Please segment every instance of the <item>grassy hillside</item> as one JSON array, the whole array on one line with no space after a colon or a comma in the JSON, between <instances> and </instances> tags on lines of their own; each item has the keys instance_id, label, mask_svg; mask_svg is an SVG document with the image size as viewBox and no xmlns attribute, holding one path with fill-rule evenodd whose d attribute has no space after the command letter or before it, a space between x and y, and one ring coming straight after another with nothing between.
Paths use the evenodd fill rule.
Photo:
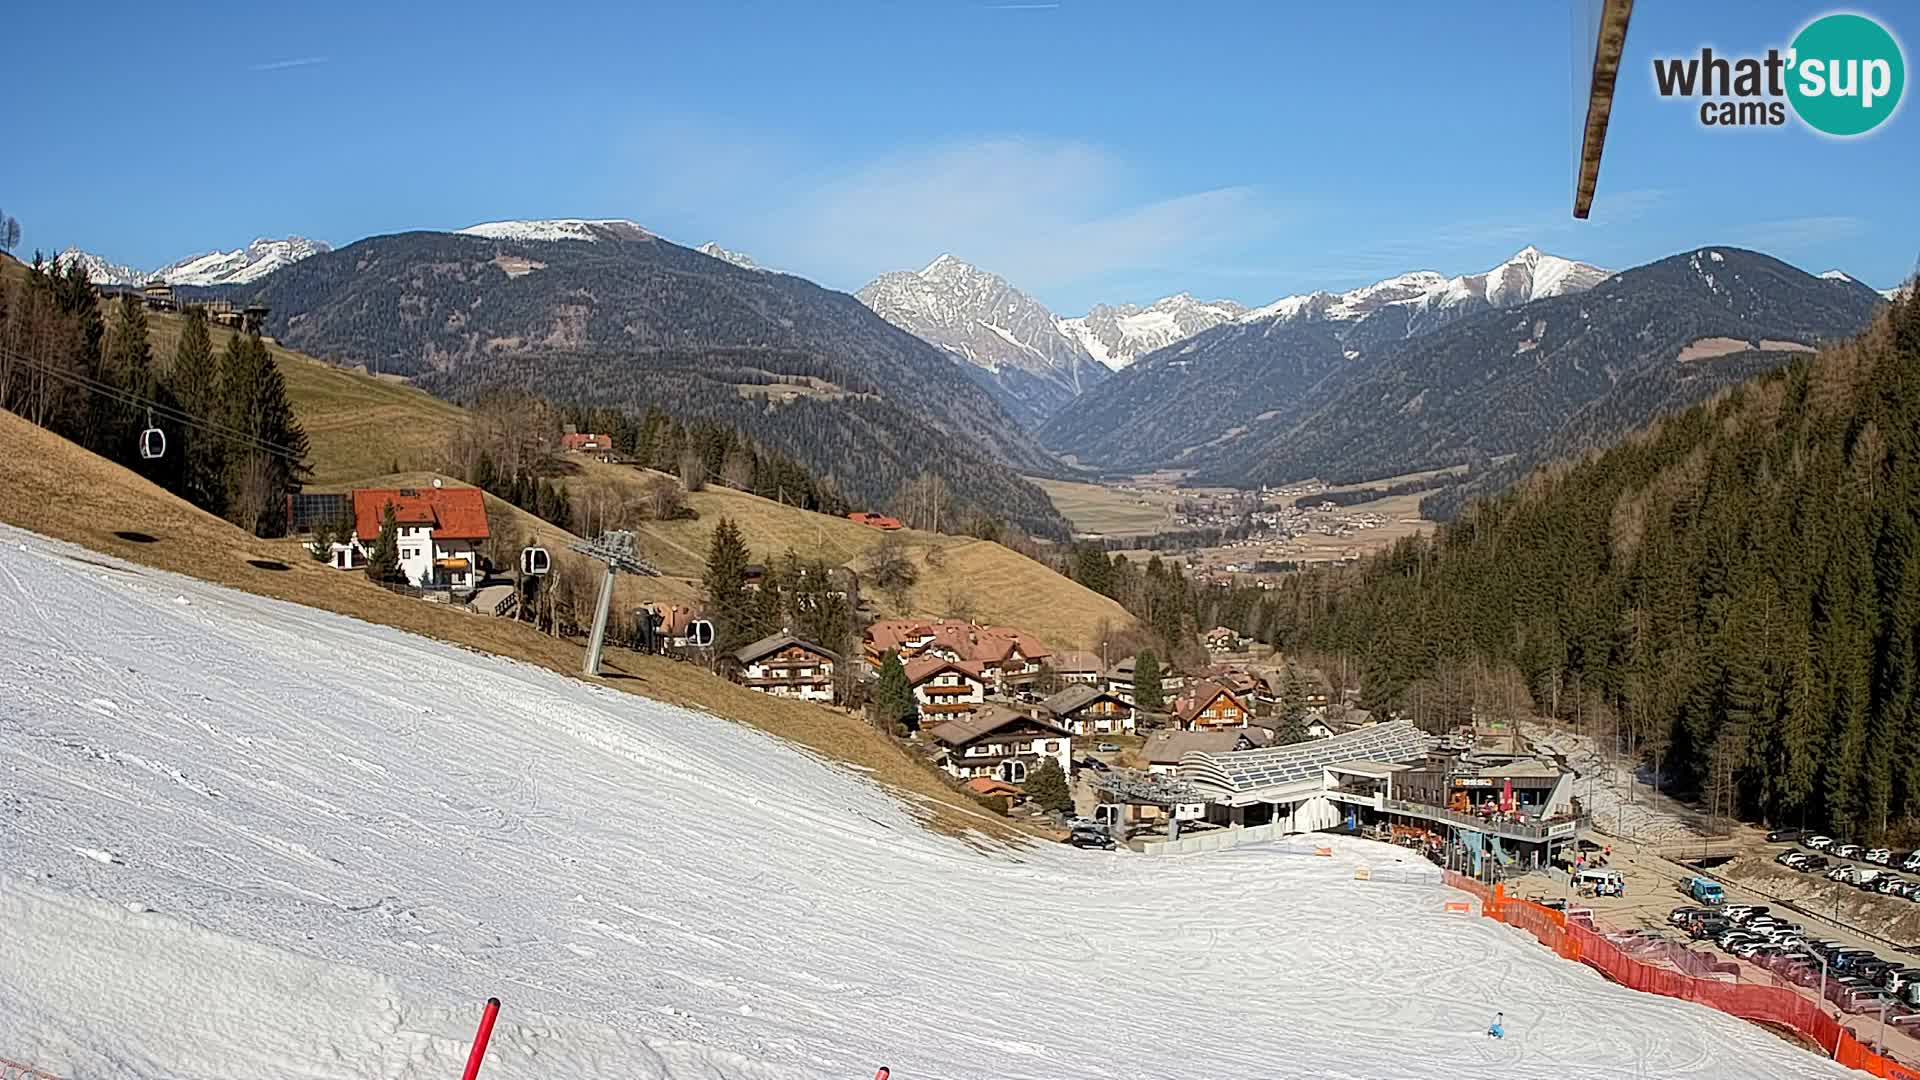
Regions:
<instances>
[{"instance_id":1,"label":"grassy hillside","mask_svg":"<svg viewBox=\"0 0 1920 1080\"><path fill-rule=\"evenodd\" d=\"M1132 624L1132 617L1117 603L998 543L914 530L895 532L919 572L919 580L902 606L872 588L863 588L863 598L884 615L940 616L970 608L980 621L1013 625L1029 631L1057 649L1091 646L1103 620L1118 628ZM871 552L887 535L848 520L799 510L754 495L712 486L687 497L699 520L643 523L637 526L650 557L667 573L684 580L696 594L713 530L723 516L735 521L754 555L779 557L789 547L805 558L819 558L864 571ZM637 499L652 473L627 466L575 460L576 472L565 481L571 492L601 488Z\"/></svg>"},{"instance_id":2,"label":"grassy hillside","mask_svg":"<svg viewBox=\"0 0 1920 1080\"><path fill-rule=\"evenodd\" d=\"M11 414L0 411L0 457L32 466L0 469L0 520L136 563L421 634L484 652L519 659L568 675L579 671L582 650L576 643L546 637L524 624L478 616L389 593L367 582L363 575L334 571L304 558L292 541L262 541L190 505L144 479ZM1004 839L1018 835L1004 819L989 815L859 719L823 707L782 700L751 692L690 665L613 649L606 662L607 686L671 703L700 708L768 732L856 768L924 810L933 826L955 833L973 831Z\"/></svg>"}]
</instances>

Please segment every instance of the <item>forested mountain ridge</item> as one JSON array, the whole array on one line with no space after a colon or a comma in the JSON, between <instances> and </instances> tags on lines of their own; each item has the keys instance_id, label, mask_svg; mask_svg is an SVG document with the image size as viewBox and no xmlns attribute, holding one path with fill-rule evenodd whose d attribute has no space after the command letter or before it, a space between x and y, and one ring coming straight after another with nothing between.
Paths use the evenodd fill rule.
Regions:
<instances>
[{"instance_id":1,"label":"forested mountain ridge","mask_svg":"<svg viewBox=\"0 0 1920 1080\"><path fill-rule=\"evenodd\" d=\"M1920 302L1900 301L1861 336L1724 392L1585 460L1538 471L1510 494L1476 503L1432 538L1407 541L1360 568L1293 583L1294 644L1338 649L1362 660L1367 697L1378 706L1424 709L1435 725L1466 719L1476 672L1514 667L1542 710L1618 716L1627 738L1681 789L1700 791L1715 810L1832 827L1845 837L1908 839L1920 834L1920 641Z\"/></svg>"},{"instance_id":2,"label":"forested mountain ridge","mask_svg":"<svg viewBox=\"0 0 1920 1080\"><path fill-rule=\"evenodd\" d=\"M1206 474L1237 474L1249 482L1278 482L1315 474L1340 483L1520 454L1524 468L1541 460L1533 455L1570 416L1607 400L1642 374L1693 393L1687 404L1750 373L1752 369L1718 363L1722 357L1762 350L1781 363L1792 353L1857 333L1883 302L1863 285L1817 278L1763 254L1731 248L1705 248L1620 273L1585 293L1543 299L1506 311L1488 311L1382 352L1297 423L1264 429L1238 442L1233 450L1255 465L1242 474L1234 461L1218 461ZM1641 425L1653 415L1621 406L1614 435Z\"/></svg>"},{"instance_id":3,"label":"forested mountain ridge","mask_svg":"<svg viewBox=\"0 0 1920 1080\"><path fill-rule=\"evenodd\" d=\"M1399 341L1406 305L1391 305L1334 328L1333 359L1327 341L1302 342L1295 325L1248 322L1218 328L1148 357L1063 412L1042 433L1052 446L1078 444L1094 466L1134 469L1169 466L1194 469L1199 482L1245 485L1286 482L1312 476L1343 483L1466 463L1480 468L1513 455L1515 475L1543 460L1537 454L1575 416L1607 438L1650 420L1650 405L1685 405L1800 350L1859 331L1882 302L1876 293L1852 280L1820 279L1762 254L1733 248L1702 248L1607 277L1588 290L1546 296L1509 308L1488 308ZM1099 436L1100 431L1122 432L1147 418L1184 436L1178 446ZM1183 385L1245 386L1252 409L1216 396L1185 396ZM1386 331L1368 329L1385 318L1399 320ZM1172 385L1155 387L1148 374L1157 371ZM1302 368L1321 373L1303 386Z\"/></svg>"},{"instance_id":4,"label":"forested mountain ridge","mask_svg":"<svg viewBox=\"0 0 1920 1080\"><path fill-rule=\"evenodd\" d=\"M1042 494L1016 474L1058 472L1060 466L942 351L887 323L853 298L790 275L751 270L669 243L632 225L578 222L559 240L538 232L493 229L490 235L415 232L372 237L284 268L242 295L271 306L269 330L288 345L327 359L413 377L436 393L468 399L510 376L515 387L557 400L643 409L657 403L681 417L721 420L832 479L851 498L887 505L922 470L939 477L956 497L1040 534L1064 535L1065 524Z\"/></svg>"}]
</instances>

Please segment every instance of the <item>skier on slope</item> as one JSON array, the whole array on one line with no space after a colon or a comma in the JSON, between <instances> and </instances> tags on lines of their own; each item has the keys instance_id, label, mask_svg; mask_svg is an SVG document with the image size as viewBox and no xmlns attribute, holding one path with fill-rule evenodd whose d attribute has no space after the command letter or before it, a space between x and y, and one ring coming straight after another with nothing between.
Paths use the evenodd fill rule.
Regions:
<instances>
[{"instance_id":1,"label":"skier on slope","mask_svg":"<svg viewBox=\"0 0 1920 1080\"><path fill-rule=\"evenodd\" d=\"M1487 1036L1498 1039L1504 1038L1503 1013L1497 1012L1495 1017L1487 1030Z\"/></svg>"}]
</instances>

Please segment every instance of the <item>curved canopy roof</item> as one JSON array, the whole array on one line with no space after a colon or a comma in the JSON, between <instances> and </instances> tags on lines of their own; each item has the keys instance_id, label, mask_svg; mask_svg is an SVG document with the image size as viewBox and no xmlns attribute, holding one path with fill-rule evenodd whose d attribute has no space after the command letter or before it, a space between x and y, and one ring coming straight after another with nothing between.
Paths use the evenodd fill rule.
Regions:
<instances>
[{"instance_id":1,"label":"curved canopy roof","mask_svg":"<svg viewBox=\"0 0 1920 1080\"><path fill-rule=\"evenodd\" d=\"M1433 740L1407 720L1365 727L1343 735L1280 747L1230 752L1189 751L1181 760L1179 775L1224 800L1317 777L1329 766L1362 761L1393 763L1424 759Z\"/></svg>"}]
</instances>

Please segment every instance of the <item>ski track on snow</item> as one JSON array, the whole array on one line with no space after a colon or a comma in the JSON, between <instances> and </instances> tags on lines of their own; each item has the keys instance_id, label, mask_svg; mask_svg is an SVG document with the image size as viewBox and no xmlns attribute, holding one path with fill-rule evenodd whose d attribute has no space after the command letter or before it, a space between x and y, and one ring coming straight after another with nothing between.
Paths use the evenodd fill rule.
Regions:
<instances>
[{"instance_id":1,"label":"ski track on snow","mask_svg":"<svg viewBox=\"0 0 1920 1080\"><path fill-rule=\"evenodd\" d=\"M505 999L487 1077L866 1077L884 1063L900 1078L1413 1078L1485 1075L1612 1078L1848 1075L1844 1070L1718 1012L1622 990L1490 921L1444 914L1436 870L1394 848L1337 838L1335 860L1304 855L1308 840L1170 860L1041 845L991 856L919 828L901 803L855 773L739 725L367 624L143 569L129 575L74 547L0 526L0 1018L0 1054L70 1077L442 1077L457 1074L482 998ZM1506 1012L1508 1039L1482 1035L1494 1010Z\"/></svg>"}]
</instances>

